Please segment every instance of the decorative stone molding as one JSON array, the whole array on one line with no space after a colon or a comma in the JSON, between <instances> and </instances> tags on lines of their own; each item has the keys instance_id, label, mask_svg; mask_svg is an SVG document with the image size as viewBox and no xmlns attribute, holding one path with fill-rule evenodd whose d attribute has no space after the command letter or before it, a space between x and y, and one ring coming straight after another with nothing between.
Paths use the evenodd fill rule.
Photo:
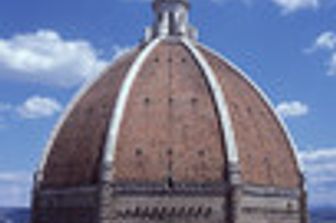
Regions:
<instances>
[{"instance_id":1,"label":"decorative stone molding","mask_svg":"<svg viewBox=\"0 0 336 223\"><path fill-rule=\"evenodd\" d=\"M222 182L223 183L196 184L198 183L190 184L183 184L179 183L175 184L173 188L167 188L165 184L147 183L113 183L105 183L104 185L105 191L108 187L112 194L119 196L140 196L145 195L149 197L158 196L207 196L211 197L216 196L222 196L228 193L229 188L227 184Z\"/></svg>"},{"instance_id":2,"label":"decorative stone molding","mask_svg":"<svg viewBox=\"0 0 336 223\"><path fill-rule=\"evenodd\" d=\"M278 188L270 186L259 186L247 184L243 186L242 187L242 192L245 194L253 195L257 196L270 197L282 197L299 198L301 195L301 190L300 188L290 189L282 188Z\"/></svg>"},{"instance_id":3,"label":"decorative stone molding","mask_svg":"<svg viewBox=\"0 0 336 223\"><path fill-rule=\"evenodd\" d=\"M100 218L100 222L126 221L129 222L159 222L163 221L176 222L205 222L203 221L212 222L221 222L226 217L226 209L222 209L226 202L225 197L221 196L214 197L194 196L159 196L147 197L146 195L142 196L126 196L110 195L110 202L106 202L101 208Z\"/></svg>"},{"instance_id":4,"label":"decorative stone molding","mask_svg":"<svg viewBox=\"0 0 336 223\"><path fill-rule=\"evenodd\" d=\"M174 218L188 219L189 218L202 218L206 219L210 217L213 211L211 207L199 206L193 206L188 206L179 207L165 206L150 207L142 206L138 206L132 209L125 209L116 211L116 219L143 219L162 220Z\"/></svg>"}]
</instances>

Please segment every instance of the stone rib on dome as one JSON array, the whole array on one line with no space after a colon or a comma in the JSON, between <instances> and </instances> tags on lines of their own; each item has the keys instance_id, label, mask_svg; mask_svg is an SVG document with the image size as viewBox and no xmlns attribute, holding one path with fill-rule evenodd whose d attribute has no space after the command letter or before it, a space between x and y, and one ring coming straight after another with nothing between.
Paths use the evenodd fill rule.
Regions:
<instances>
[{"instance_id":1,"label":"stone rib on dome","mask_svg":"<svg viewBox=\"0 0 336 223\"><path fill-rule=\"evenodd\" d=\"M224 182L225 170L225 147L222 143L221 134L216 107L213 101L211 92L196 61L182 43L168 42L162 42L148 57L137 77L131 91L121 128L113 165L113 180L117 181L152 182L165 184L169 177L173 179L175 183L203 183Z\"/></svg>"},{"instance_id":2,"label":"stone rib on dome","mask_svg":"<svg viewBox=\"0 0 336 223\"><path fill-rule=\"evenodd\" d=\"M68 187L72 187L97 184L100 180L100 172L102 151L106 140L106 136L109 123L112 114L119 89L127 71L136 57L138 52L134 52L117 60L115 64L111 67L82 95L76 103L69 106L73 106L67 117L60 123L60 127L57 131L55 137L47 150L47 156L41 173L42 177L41 186L49 188Z\"/></svg>"},{"instance_id":3,"label":"stone rib on dome","mask_svg":"<svg viewBox=\"0 0 336 223\"><path fill-rule=\"evenodd\" d=\"M199 44L199 48L205 56L214 70L228 101L230 113L236 138L235 139L237 146L242 177L244 182L257 185L270 185L285 188L295 188L301 185L302 182L300 170L294 148L290 141L290 137L281 124L275 112L251 81L245 78L242 73L234 68L229 63Z\"/></svg>"}]
</instances>

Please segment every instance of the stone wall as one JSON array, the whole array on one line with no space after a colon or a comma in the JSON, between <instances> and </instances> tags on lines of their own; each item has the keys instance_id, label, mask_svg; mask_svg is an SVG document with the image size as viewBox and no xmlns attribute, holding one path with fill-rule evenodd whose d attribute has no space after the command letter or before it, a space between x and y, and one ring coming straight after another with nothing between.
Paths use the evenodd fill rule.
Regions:
<instances>
[{"instance_id":1,"label":"stone wall","mask_svg":"<svg viewBox=\"0 0 336 223\"><path fill-rule=\"evenodd\" d=\"M58 190L46 190L35 192L35 195L33 203L33 209L31 223L92 223L97 222L97 210L98 204L97 200L98 196L97 189L89 187L91 188L78 188Z\"/></svg>"},{"instance_id":2,"label":"stone wall","mask_svg":"<svg viewBox=\"0 0 336 223\"><path fill-rule=\"evenodd\" d=\"M180 223L221 223L226 222L227 215L226 211L226 201L225 197L218 194L211 194L192 192L194 193L174 193L154 191L155 192L149 194L143 193L121 193L110 187L107 187L102 194L100 214L100 222L103 223L155 223L159 222Z\"/></svg>"},{"instance_id":3,"label":"stone wall","mask_svg":"<svg viewBox=\"0 0 336 223\"><path fill-rule=\"evenodd\" d=\"M235 222L240 223L305 223L304 217L305 205L302 201L302 194L300 189L292 189L288 190L284 189L265 187L258 187L244 186L235 190L234 196L237 203L234 214Z\"/></svg>"},{"instance_id":4,"label":"stone wall","mask_svg":"<svg viewBox=\"0 0 336 223\"><path fill-rule=\"evenodd\" d=\"M302 189L284 189L268 187L262 187L247 185L237 185L232 190L228 190L228 185L177 185L173 188L153 184L139 185L119 185L105 184L98 188L79 188L59 190L43 190L35 193L33 209L32 223L156 223L240 223L306 223L306 209L305 194Z\"/></svg>"}]
</instances>

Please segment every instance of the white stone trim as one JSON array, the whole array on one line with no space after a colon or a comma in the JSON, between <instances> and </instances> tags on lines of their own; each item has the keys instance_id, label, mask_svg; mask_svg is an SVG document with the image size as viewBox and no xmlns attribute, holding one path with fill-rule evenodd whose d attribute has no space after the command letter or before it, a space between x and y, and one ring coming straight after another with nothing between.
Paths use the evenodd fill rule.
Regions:
<instances>
[{"instance_id":1,"label":"white stone trim","mask_svg":"<svg viewBox=\"0 0 336 223\"><path fill-rule=\"evenodd\" d=\"M228 106L224 93L220 85L218 80L217 80L214 72L210 66L207 61L198 49L194 45L189 39L183 37L182 41L195 58L198 63L203 71L205 78L208 83L214 97L217 108L219 115L223 135L224 143L226 143L228 155L228 159L230 163L238 163L239 159L234 130L232 124Z\"/></svg>"},{"instance_id":2,"label":"white stone trim","mask_svg":"<svg viewBox=\"0 0 336 223\"><path fill-rule=\"evenodd\" d=\"M300 172L304 171L304 166L300 158L298 151L298 149L292 136L289 132L287 125L286 125L281 117L275 112L275 108L273 104L269 98L263 91L260 87L257 86L245 72L231 61L212 49L204 45L200 44L201 46L218 57L219 58L226 62L229 66L245 79L258 93L261 97L271 109L275 118L283 129L284 133L287 137L291 146L293 149L295 158L298 165Z\"/></svg>"},{"instance_id":3,"label":"white stone trim","mask_svg":"<svg viewBox=\"0 0 336 223\"><path fill-rule=\"evenodd\" d=\"M132 65L126 76L126 77L122 84L110 123L108 132L107 141L104 148L102 165L101 172L101 179L107 181L112 178L113 164L120 126L123 118L130 92L138 74L144 63L150 54L159 43L162 39L158 38L148 43L148 44L140 53Z\"/></svg>"},{"instance_id":4,"label":"white stone trim","mask_svg":"<svg viewBox=\"0 0 336 223\"><path fill-rule=\"evenodd\" d=\"M41 162L39 163L37 171L35 177L35 181L40 182L43 180L43 172L47 162L48 157L50 153L55 140L65 122L75 107L82 98L87 92L102 76L102 75L106 74L107 70L111 68L116 63L121 59L135 51L135 49L133 49L121 57L116 60L112 65L107 67L101 74L91 80L86 82L80 89L76 94L71 101L71 103L66 106L66 108L63 113L60 117L57 123L53 129L47 142L43 153L42 156Z\"/></svg>"},{"instance_id":5,"label":"white stone trim","mask_svg":"<svg viewBox=\"0 0 336 223\"><path fill-rule=\"evenodd\" d=\"M275 196L290 197L299 198L301 194L301 189L299 188L289 189L291 188L284 188L268 186L261 186L250 184L244 184L241 188L243 193L252 195L263 196Z\"/></svg>"}]
</instances>

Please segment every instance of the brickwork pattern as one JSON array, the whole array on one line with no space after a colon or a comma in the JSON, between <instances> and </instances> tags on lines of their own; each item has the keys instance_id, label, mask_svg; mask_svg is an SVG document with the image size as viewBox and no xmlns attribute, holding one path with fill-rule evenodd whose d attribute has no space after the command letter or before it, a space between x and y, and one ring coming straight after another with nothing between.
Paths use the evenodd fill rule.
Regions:
<instances>
[{"instance_id":1,"label":"brickwork pattern","mask_svg":"<svg viewBox=\"0 0 336 223\"><path fill-rule=\"evenodd\" d=\"M197 63L180 43L162 42L149 57L140 71L132 89L130 89L130 95L121 126L115 156L113 181L130 182L164 182L169 178L175 182L220 182L224 181L226 156L215 105L202 73Z\"/></svg>"},{"instance_id":2,"label":"brickwork pattern","mask_svg":"<svg viewBox=\"0 0 336 223\"><path fill-rule=\"evenodd\" d=\"M253 184L271 186L277 186L281 188L292 188L299 187L301 183L300 171L298 167L296 158L287 136L282 127L276 118L274 112L257 91L242 75L223 60L202 47L199 47L213 69L220 83L229 106L229 109L232 120L238 149L239 163L241 169L243 181Z\"/></svg>"},{"instance_id":3,"label":"brickwork pattern","mask_svg":"<svg viewBox=\"0 0 336 223\"><path fill-rule=\"evenodd\" d=\"M137 51L131 55L122 58L106 71L96 83L84 94L62 126L52 146L51 151L48 157L46 165L43 171L44 178L41 186L47 188L54 188L71 187L87 185L91 185L99 182L99 177L101 162L102 151L104 147L106 139L106 135L119 89L127 71L137 54Z\"/></svg>"}]
</instances>

